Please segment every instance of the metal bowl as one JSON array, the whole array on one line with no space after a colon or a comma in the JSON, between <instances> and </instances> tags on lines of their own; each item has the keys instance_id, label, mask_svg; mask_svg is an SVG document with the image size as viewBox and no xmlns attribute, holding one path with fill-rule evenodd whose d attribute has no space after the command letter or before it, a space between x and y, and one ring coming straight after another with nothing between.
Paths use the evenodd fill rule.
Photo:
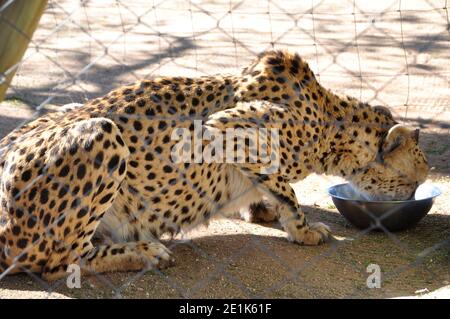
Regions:
<instances>
[{"instance_id":1,"label":"metal bowl","mask_svg":"<svg viewBox=\"0 0 450 319\"><path fill-rule=\"evenodd\" d=\"M409 229L416 225L430 210L434 202L435 197L441 194L440 190L436 187L428 184L423 184L418 187L415 193L414 199L407 200L373 201L362 198L352 187L349 183L334 185L328 189L329 196L331 195L333 202L338 210L351 224L360 229L382 230L383 227L389 231L397 231Z\"/></svg>"}]
</instances>

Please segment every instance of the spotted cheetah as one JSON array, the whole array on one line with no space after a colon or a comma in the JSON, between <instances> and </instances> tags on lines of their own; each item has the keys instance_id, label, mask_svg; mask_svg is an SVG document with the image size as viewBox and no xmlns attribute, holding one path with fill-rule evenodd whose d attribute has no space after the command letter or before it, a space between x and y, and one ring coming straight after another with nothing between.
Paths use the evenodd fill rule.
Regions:
<instances>
[{"instance_id":1,"label":"spotted cheetah","mask_svg":"<svg viewBox=\"0 0 450 319\"><path fill-rule=\"evenodd\" d=\"M139 81L134 84L117 89L78 108L71 108L43 116L13 131L1 141L0 166L0 276L22 272L35 272L51 282L65 276L68 265L79 264L85 272L128 271L160 266L171 260L171 253L158 239L165 233L176 234L206 222L214 216L249 206L255 215L262 214L265 219L278 218L292 242L305 245L318 245L330 239L330 229L323 223L307 223L291 185L312 173L336 175L346 178L359 190L368 196L381 199L408 198L427 176L428 164L418 145L418 131L397 123L387 108L370 106L350 97L342 97L321 86L307 64L299 55L283 51L264 52L238 75L220 75L195 78L165 77ZM274 128L278 133L278 143L268 147L271 153L279 156L279 165L269 173L262 170L266 164L260 160L248 161L252 151L245 147L243 159L232 162L178 162L173 160L173 148L180 142L172 138L175 130L183 129L195 134L194 120L201 121L201 133L225 132L229 129ZM233 139L232 150L243 146ZM261 202L263 198L271 204L269 210ZM247 137L244 146L256 142ZM201 146L207 147L212 141L202 141ZM98 244L93 237L105 240Z\"/></svg>"}]
</instances>

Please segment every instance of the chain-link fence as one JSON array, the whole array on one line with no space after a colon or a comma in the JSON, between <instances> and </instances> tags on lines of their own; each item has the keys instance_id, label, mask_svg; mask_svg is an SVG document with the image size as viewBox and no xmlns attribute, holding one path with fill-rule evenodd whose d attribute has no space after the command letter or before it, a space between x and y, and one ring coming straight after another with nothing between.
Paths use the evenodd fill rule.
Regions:
<instances>
[{"instance_id":1,"label":"chain-link fence","mask_svg":"<svg viewBox=\"0 0 450 319\"><path fill-rule=\"evenodd\" d=\"M82 278L82 288L69 288L65 279L50 284L24 268L25 275L6 276L13 266L0 275L0 289L20 295L19 290L50 292L55 291L72 296L95 297L119 296L130 297L389 297L409 294L426 289L432 290L448 285L450 280L449 246L450 240L450 218L446 205L450 200L446 193L449 182L449 125L450 26L447 1L271 1L118 1L50 1L23 59L4 72L1 82L12 72L17 72L0 110L2 137L21 124L68 103L84 103L132 81L159 76L196 76L236 73L251 62L261 51L284 48L300 54L308 63L322 85L337 92L355 97L370 104L388 106L398 121L422 128L421 144L433 168L430 178L444 192L429 214L415 229L404 232L372 232L375 225L361 231L349 225L337 211L326 192L327 187L341 181L335 177L312 176L294 186L300 204L310 221L322 221L330 225L338 240L319 247L300 247L285 241L286 234L275 223L261 225L246 223L238 219L214 219L208 228L197 228L163 241L173 253L177 265L163 271L154 269L135 273L104 273ZM381 288L371 288L368 278L379 270L381 274ZM12 20L1 14L2 22L19 34L25 36ZM180 170L180 176L192 190L197 188ZM13 0L1 2L0 14L13 4ZM152 211L152 203L142 197L145 208L141 211ZM161 194L170 189L169 185L160 185ZM26 134L11 144L27 139ZM160 158L163 167L168 159ZM53 235L47 230L44 237Z\"/></svg>"}]
</instances>

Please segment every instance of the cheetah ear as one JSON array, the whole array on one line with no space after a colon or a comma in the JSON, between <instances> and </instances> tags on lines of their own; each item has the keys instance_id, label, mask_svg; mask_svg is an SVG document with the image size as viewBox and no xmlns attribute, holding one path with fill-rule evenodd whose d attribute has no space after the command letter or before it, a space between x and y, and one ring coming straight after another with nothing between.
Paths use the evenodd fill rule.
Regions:
<instances>
[{"instance_id":1,"label":"cheetah ear","mask_svg":"<svg viewBox=\"0 0 450 319\"><path fill-rule=\"evenodd\" d=\"M413 132L412 137L416 144L418 144L419 140L420 129L415 129Z\"/></svg>"},{"instance_id":2,"label":"cheetah ear","mask_svg":"<svg viewBox=\"0 0 450 319\"><path fill-rule=\"evenodd\" d=\"M409 143L413 143L415 146L418 142L419 136L419 129L414 129L410 127L406 126L402 124L397 124L392 127L388 132L384 142L381 149L383 158L390 155L394 154L398 150L405 146Z\"/></svg>"},{"instance_id":3,"label":"cheetah ear","mask_svg":"<svg viewBox=\"0 0 450 319\"><path fill-rule=\"evenodd\" d=\"M372 108L374 111L384 115L388 117L389 118L393 119L393 116L391 112L387 107L381 106L373 106Z\"/></svg>"}]
</instances>

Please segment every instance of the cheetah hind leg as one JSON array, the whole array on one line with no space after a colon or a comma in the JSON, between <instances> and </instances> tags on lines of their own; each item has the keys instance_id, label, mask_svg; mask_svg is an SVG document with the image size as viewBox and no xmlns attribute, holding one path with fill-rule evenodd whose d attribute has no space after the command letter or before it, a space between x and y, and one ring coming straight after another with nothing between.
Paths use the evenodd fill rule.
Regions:
<instances>
[{"instance_id":1,"label":"cheetah hind leg","mask_svg":"<svg viewBox=\"0 0 450 319\"><path fill-rule=\"evenodd\" d=\"M97 246L90 250L82 260L82 267L84 271L91 273L96 273L122 271L139 271L147 269L163 269L172 265L174 261L172 257L169 249L159 242L133 242L128 243Z\"/></svg>"},{"instance_id":2,"label":"cheetah hind leg","mask_svg":"<svg viewBox=\"0 0 450 319\"><path fill-rule=\"evenodd\" d=\"M46 264L41 274L42 278L52 282L68 275L67 269L70 264L80 264L82 273L99 273L112 271L134 271L146 269L150 267L158 267L163 268L171 263L170 252L165 246L158 242L136 242L95 245L90 241L98 225L97 220L101 220L113 203L126 172L126 160L129 154L128 148L123 142L120 131L114 123L108 119L96 118L77 123L73 128L76 139L71 142L83 146L89 141L95 141L90 151L85 151L75 154L86 167L86 172L85 176L89 176L92 180L98 180L98 176L102 176L102 183L95 188L80 200L80 206L87 207L86 213L78 218L81 226L63 236L59 251L53 251ZM100 139L115 141L116 149L111 148L107 151L101 149ZM103 160L98 160L96 155L93 166L88 163L93 161L91 157L96 151L97 146L103 151ZM72 133L71 129L68 134Z\"/></svg>"},{"instance_id":3,"label":"cheetah hind leg","mask_svg":"<svg viewBox=\"0 0 450 319\"><path fill-rule=\"evenodd\" d=\"M252 223L269 223L277 221L279 217L273 204L267 200L263 200L260 202L251 204L247 211L241 213L241 217L246 221Z\"/></svg>"},{"instance_id":4,"label":"cheetah hind leg","mask_svg":"<svg viewBox=\"0 0 450 319\"><path fill-rule=\"evenodd\" d=\"M120 244L102 245L93 247L83 254L80 262L82 275L93 275L106 272L137 271L155 269L164 269L174 264L174 260L171 256L171 251L161 243L157 242L133 242ZM65 277L69 274L68 269L68 265L61 264L53 268L49 269L42 273L42 278L50 282L58 280Z\"/></svg>"}]
</instances>

